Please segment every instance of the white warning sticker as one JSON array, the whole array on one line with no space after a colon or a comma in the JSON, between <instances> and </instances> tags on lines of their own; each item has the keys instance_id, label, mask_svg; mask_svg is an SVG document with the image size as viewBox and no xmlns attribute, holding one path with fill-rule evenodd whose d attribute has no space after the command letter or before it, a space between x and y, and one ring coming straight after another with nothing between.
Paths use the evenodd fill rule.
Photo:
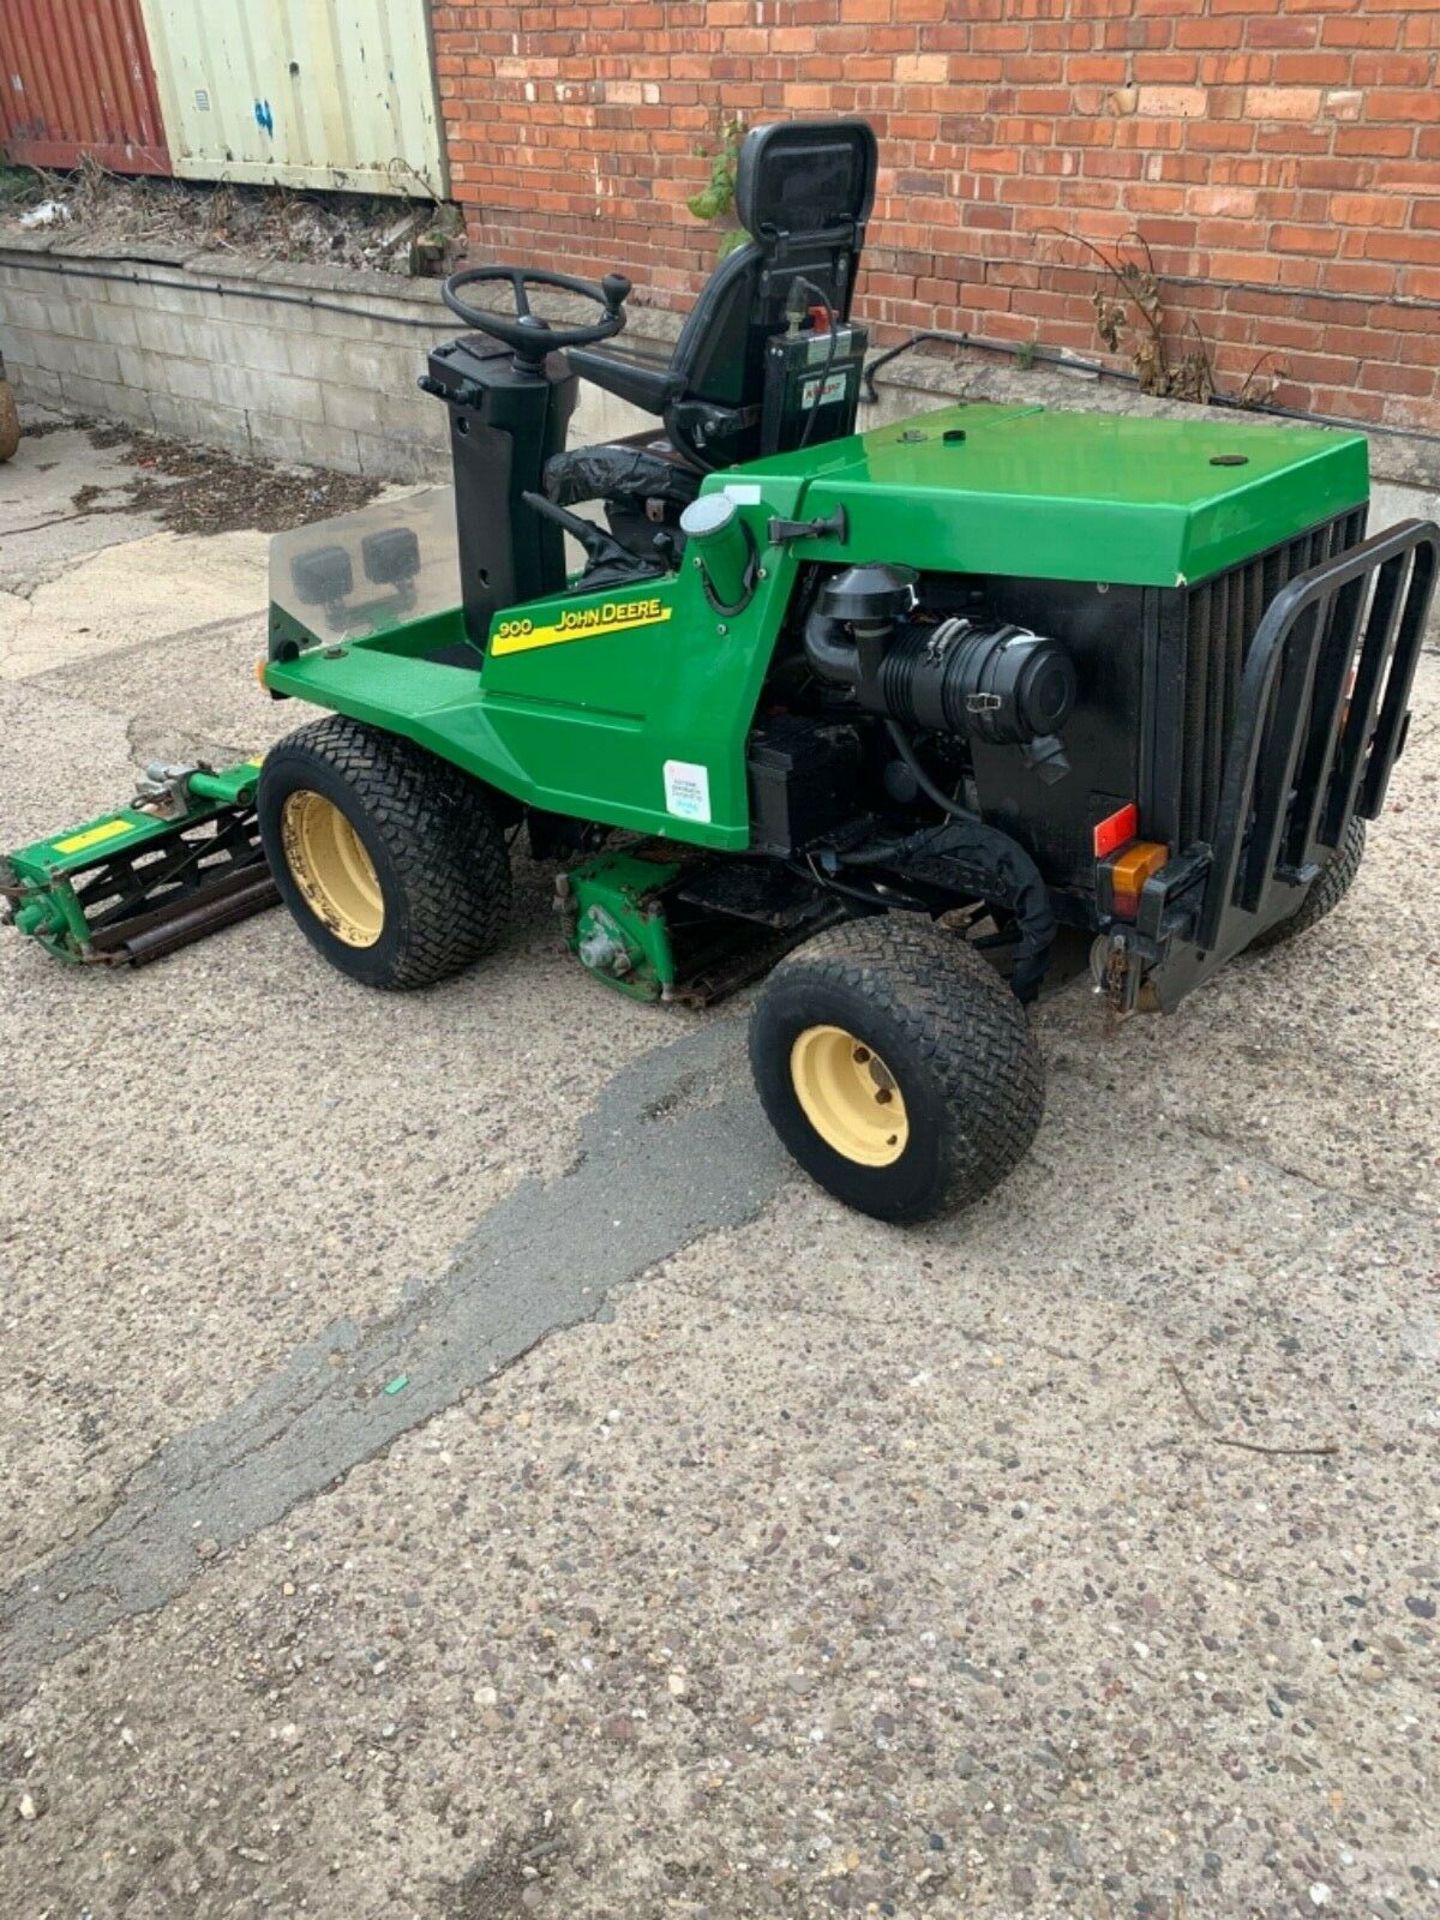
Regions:
<instances>
[{"instance_id":1,"label":"white warning sticker","mask_svg":"<svg viewBox=\"0 0 1440 1920\"><path fill-rule=\"evenodd\" d=\"M841 373L824 380L816 379L808 380L803 387L801 401L802 410L813 410L817 404L829 405L845 397L848 386L848 373Z\"/></svg>"},{"instance_id":2,"label":"white warning sticker","mask_svg":"<svg viewBox=\"0 0 1440 1920\"><path fill-rule=\"evenodd\" d=\"M684 820L709 823L712 817L708 768L699 764L667 760L663 767L666 808L672 814Z\"/></svg>"}]
</instances>

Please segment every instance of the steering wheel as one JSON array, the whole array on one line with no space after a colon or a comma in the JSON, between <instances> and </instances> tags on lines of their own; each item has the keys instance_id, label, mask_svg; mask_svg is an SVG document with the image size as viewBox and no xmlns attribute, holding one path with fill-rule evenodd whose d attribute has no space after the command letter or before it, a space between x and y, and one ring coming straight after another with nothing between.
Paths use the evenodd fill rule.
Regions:
<instances>
[{"instance_id":1,"label":"steering wheel","mask_svg":"<svg viewBox=\"0 0 1440 1920\"><path fill-rule=\"evenodd\" d=\"M569 275L533 269L495 265L468 269L449 276L442 287L445 303L461 320L511 348L519 360L537 365L549 352L594 344L617 335L627 323L622 305L632 290L632 283L622 274L607 274L599 285ZM602 319L589 326L557 327L531 310L526 288L533 286L549 287L586 298L604 310ZM470 285L507 281L514 291L515 318L473 307L459 298L459 290Z\"/></svg>"}]
</instances>

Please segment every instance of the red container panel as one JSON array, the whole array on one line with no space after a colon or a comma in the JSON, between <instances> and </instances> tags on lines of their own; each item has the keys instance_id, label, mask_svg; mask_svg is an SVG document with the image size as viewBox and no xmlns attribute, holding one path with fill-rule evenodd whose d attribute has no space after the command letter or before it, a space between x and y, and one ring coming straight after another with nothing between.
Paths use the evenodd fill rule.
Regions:
<instances>
[{"instance_id":1,"label":"red container panel","mask_svg":"<svg viewBox=\"0 0 1440 1920\"><path fill-rule=\"evenodd\" d=\"M10 162L69 169L88 153L112 171L128 173L169 174L170 162L139 0L0 0L0 145Z\"/></svg>"}]
</instances>

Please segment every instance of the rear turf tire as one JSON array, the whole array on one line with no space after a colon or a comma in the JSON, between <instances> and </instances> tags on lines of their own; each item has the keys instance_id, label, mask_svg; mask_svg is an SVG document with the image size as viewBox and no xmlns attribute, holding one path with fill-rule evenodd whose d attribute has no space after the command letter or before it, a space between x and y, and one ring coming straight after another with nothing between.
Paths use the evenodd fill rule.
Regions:
<instances>
[{"instance_id":1,"label":"rear turf tire","mask_svg":"<svg viewBox=\"0 0 1440 1920\"><path fill-rule=\"evenodd\" d=\"M1044 1112L1043 1067L1024 1009L986 961L960 939L922 920L897 915L843 923L797 950L772 973L752 1018L749 1052L759 1098L782 1143L808 1175L844 1204L884 1221L913 1222L978 1201L1008 1175L1028 1151Z\"/></svg>"},{"instance_id":2,"label":"rear turf tire","mask_svg":"<svg viewBox=\"0 0 1440 1920\"><path fill-rule=\"evenodd\" d=\"M510 870L504 837L484 788L461 770L399 737L338 715L302 727L270 749L258 778L257 815L265 851L282 897L307 938L335 968L366 985L395 991L426 986L460 972L493 945L509 905Z\"/></svg>"},{"instance_id":3,"label":"rear turf tire","mask_svg":"<svg viewBox=\"0 0 1440 1920\"><path fill-rule=\"evenodd\" d=\"M1299 908L1286 918L1274 924L1250 943L1250 951L1262 951L1284 944L1328 916L1348 894L1358 872L1366 845L1366 823L1361 817L1354 817L1330 860L1313 882Z\"/></svg>"}]
</instances>

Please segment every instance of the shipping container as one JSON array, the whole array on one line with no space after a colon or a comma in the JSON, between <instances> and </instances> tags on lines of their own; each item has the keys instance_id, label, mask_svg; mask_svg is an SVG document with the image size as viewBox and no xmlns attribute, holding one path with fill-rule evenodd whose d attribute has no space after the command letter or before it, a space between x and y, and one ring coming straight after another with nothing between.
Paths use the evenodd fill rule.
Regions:
<instances>
[{"instance_id":1,"label":"shipping container","mask_svg":"<svg viewBox=\"0 0 1440 1920\"><path fill-rule=\"evenodd\" d=\"M246 0L245 5L217 5L214 0L143 0L175 173L180 177L427 197L443 194L445 175L429 35L428 0Z\"/></svg>"},{"instance_id":2,"label":"shipping container","mask_svg":"<svg viewBox=\"0 0 1440 1920\"><path fill-rule=\"evenodd\" d=\"M87 154L116 172L167 175L170 167L153 69L138 0L0 0L0 146L11 163L71 169Z\"/></svg>"}]
</instances>

